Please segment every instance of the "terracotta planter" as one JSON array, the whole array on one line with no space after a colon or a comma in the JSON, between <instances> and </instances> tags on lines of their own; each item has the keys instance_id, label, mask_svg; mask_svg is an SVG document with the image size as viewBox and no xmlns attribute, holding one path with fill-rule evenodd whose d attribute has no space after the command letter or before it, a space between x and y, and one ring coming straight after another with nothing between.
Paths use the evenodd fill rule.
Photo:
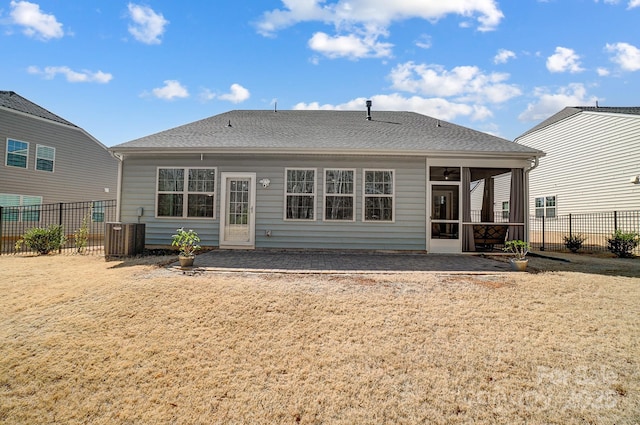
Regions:
<instances>
[{"instance_id":1,"label":"terracotta planter","mask_svg":"<svg viewBox=\"0 0 640 425\"><path fill-rule=\"evenodd\" d=\"M179 256L179 260L181 268L182 267L192 267L195 259L195 256Z\"/></svg>"},{"instance_id":2,"label":"terracotta planter","mask_svg":"<svg viewBox=\"0 0 640 425\"><path fill-rule=\"evenodd\" d=\"M511 259L510 261L512 269L512 270L517 271L526 271L526 270L528 263L528 259Z\"/></svg>"}]
</instances>

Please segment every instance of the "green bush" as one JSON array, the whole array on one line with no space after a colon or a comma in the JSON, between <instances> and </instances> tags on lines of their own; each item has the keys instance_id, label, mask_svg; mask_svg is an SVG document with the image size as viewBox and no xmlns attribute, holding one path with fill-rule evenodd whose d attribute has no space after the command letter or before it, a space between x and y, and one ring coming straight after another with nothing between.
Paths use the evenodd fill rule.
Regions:
<instances>
[{"instance_id":1,"label":"green bush","mask_svg":"<svg viewBox=\"0 0 640 425\"><path fill-rule=\"evenodd\" d=\"M24 234L21 239L16 242L15 250L19 250L24 243L30 250L38 252L40 254L47 254L52 251L60 249L65 244L66 240L62 226L58 225L52 225L46 228L35 227L27 230Z\"/></svg>"},{"instance_id":2,"label":"green bush","mask_svg":"<svg viewBox=\"0 0 640 425\"><path fill-rule=\"evenodd\" d=\"M563 236L564 243L565 247L571 251L571 252L575 253L582 248L583 243L585 242L587 238L581 234L577 234L575 235L567 236Z\"/></svg>"},{"instance_id":3,"label":"green bush","mask_svg":"<svg viewBox=\"0 0 640 425\"><path fill-rule=\"evenodd\" d=\"M620 230L616 230L612 237L607 239L608 245L608 250L615 254L617 256L623 258L628 258L633 256L632 252L640 243L640 236L638 233L632 232L625 233Z\"/></svg>"},{"instance_id":4,"label":"green bush","mask_svg":"<svg viewBox=\"0 0 640 425\"><path fill-rule=\"evenodd\" d=\"M88 245L89 229L89 220L91 216L88 212L84 217L82 222L81 227L74 232L74 239L76 251L79 255L85 252Z\"/></svg>"}]
</instances>

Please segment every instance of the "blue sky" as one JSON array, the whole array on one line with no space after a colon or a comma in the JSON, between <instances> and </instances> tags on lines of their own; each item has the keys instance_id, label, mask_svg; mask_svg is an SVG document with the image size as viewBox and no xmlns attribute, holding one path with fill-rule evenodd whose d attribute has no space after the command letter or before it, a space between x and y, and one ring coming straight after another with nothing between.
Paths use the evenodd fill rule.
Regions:
<instances>
[{"instance_id":1,"label":"blue sky","mask_svg":"<svg viewBox=\"0 0 640 425\"><path fill-rule=\"evenodd\" d=\"M145 1L93 0L71 1L49 0L34 1L2 0L0 4L0 52L4 60L0 72L0 90L12 90L83 128L108 147L233 109L274 109L318 109L365 110L364 100L373 99L373 110L410 110L513 140L532 126L568 106L640 106L640 0L289 0Z\"/></svg>"}]
</instances>

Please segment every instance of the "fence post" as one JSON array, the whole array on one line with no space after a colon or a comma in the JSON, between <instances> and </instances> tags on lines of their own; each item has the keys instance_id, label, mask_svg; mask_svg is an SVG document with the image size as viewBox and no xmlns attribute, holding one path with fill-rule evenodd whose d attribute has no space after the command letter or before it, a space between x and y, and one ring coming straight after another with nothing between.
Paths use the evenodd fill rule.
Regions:
<instances>
[{"instance_id":1,"label":"fence post","mask_svg":"<svg viewBox=\"0 0 640 425\"><path fill-rule=\"evenodd\" d=\"M59 217L58 223L62 228L63 222L63 205L64 205L61 201L59 204ZM62 251L62 244L59 248L58 253L60 254ZM64 228L63 230L63 234L65 234L64 232Z\"/></svg>"},{"instance_id":2,"label":"fence post","mask_svg":"<svg viewBox=\"0 0 640 425\"><path fill-rule=\"evenodd\" d=\"M618 230L618 220L617 211L614 211L614 232Z\"/></svg>"},{"instance_id":3,"label":"fence post","mask_svg":"<svg viewBox=\"0 0 640 425\"><path fill-rule=\"evenodd\" d=\"M545 218L543 214L542 219L542 244L540 250L541 251L545 251Z\"/></svg>"},{"instance_id":4,"label":"fence post","mask_svg":"<svg viewBox=\"0 0 640 425\"><path fill-rule=\"evenodd\" d=\"M4 246L2 235L3 227L3 208L0 204L0 255L2 255Z\"/></svg>"}]
</instances>

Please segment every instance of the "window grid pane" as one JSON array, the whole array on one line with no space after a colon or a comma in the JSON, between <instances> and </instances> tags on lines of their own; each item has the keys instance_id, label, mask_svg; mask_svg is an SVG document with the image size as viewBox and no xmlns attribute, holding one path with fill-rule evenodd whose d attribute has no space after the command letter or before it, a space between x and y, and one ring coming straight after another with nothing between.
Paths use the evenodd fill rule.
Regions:
<instances>
[{"instance_id":1,"label":"window grid pane","mask_svg":"<svg viewBox=\"0 0 640 425\"><path fill-rule=\"evenodd\" d=\"M6 166L12 166L22 168L27 168L28 147L28 143L9 139L7 141L7 153Z\"/></svg>"},{"instance_id":2,"label":"window grid pane","mask_svg":"<svg viewBox=\"0 0 640 425\"><path fill-rule=\"evenodd\" d=\"M158 176L158 191L163 192L180 192L184 191L184 169L160 169Z\"/></svg>"},{"instance_id":3,"label":"window grid pane","mask_svg":"<svg viewBox=\"0 0 640 425\"><path fill-rule=\"evenodd\" d=\"M325 219L328 220L347 220L352 221L354 218L353 197L349 196L326 196Z\"/></svg>"},{"instance_id":4,"label":"window grid pane","mask_svg":"<svg viewBox=\"0 0 640 425\"><path fill-rule=\"evenodd\" d=\"M314 209L315 199L313 196L297 195L287 195L287 208L286 215L287 219L314 220Z\"/></svg>"},{"instance_id":5,"label":"window grid pane","mask_svg":"<svg viewBox=\"0 0 640 425\"><path fill-rule=\"evenodd\" d=\"M36 153L36 170L53 172L55 159L55 149L50 147L44 146L37 146Z\"/></svg>"}]
</instances>

